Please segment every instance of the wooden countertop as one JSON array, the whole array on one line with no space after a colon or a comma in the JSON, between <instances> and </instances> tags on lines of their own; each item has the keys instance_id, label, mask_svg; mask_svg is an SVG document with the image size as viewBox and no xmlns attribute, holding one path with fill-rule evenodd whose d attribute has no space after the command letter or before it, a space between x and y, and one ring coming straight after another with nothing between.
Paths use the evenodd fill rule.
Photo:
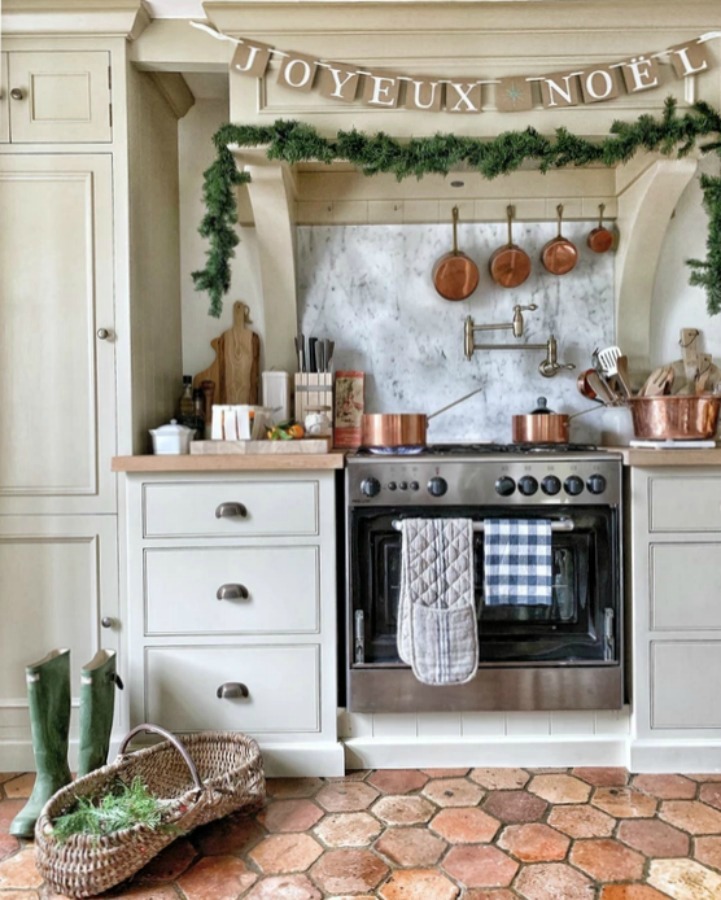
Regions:
<instances>
[{"instance_id":1,"label":"wooden countertop","mask_svg":"<svg viewBox=\"0 0 721 900\"><path fill-rule=\"evenodd\" d=\"M159 455L144 455L113 457L111 467L112 471L131 473L218 472L274 470L278 471L343 469L345 457L344 451L332 451L328 453L300 454L273 454L213 455L209 454Z\"/></svg>"},{"instance_id":2,"label":"wooden countertop","mask_svg":"<svg viewBox=\"0 0 721 900\"><path fill-rule=\"evenodd\" d=\"M687 467L710 466L721 467L721 447L713 448L653 449L627 447L604 447L605 450L620 452L623 456L624 465L632 467L644 468L653 467Z\"/></svg>"}]
</instances>

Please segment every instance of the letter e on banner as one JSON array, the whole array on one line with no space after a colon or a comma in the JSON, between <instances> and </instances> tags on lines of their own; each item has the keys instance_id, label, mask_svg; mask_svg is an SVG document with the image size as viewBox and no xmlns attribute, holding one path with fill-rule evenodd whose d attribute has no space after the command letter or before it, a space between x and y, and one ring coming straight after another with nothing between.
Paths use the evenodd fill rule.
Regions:
<instances>
[{"instance_id":1,"label":"letter e on banner","mask_svg":"<svg viewBox=\"0 0 721 900\"><path fill-rule=\"evenodd\" d=\"M690 41L685 44L676 45L668 49L672 66L677 77L681 78L702 72L709 68L709 56L707 47L705 43L701 44L694 41Z\"/></svg>"},{"instance_id":2,"label":"letter e on banner","mask_svg":"<svg viewBox=\"0 0 721 900\"><path fill-rule=\"evenodd\" d=\"M576 106L580 101L580 96L577 73L572 71L563 73L555 73L544 76L540 82L543 106L549 108Z\"/></svg>"},{"instance_id":3,"label":"letter e on banner","mask_svg":"<svg viewBox=\"0 0 721 900\"><path fill-rule=\"evenodd\" d=\"M328 63L327 66L320 66L317 82L317 89L321 96L330 99L335 99L347 102L353 102L356 98L360 77L356 71L341 63Z\"/></svg>"},{"instance_id":4,"label":"letter e on banner","mask_svg":"<svg viewBox=\"0 0 721 900\"><path fill-rule=\"evenodd\" d=\"M654 88L659 85L659 67L657 61L644 55L640 55L624 62L621 68L627 91L630 94Z\"/></svg>"},{"instance_id":5,"label":"letter e on banner","mask_svg":"<svg viewBox=\"0 0 721 900\"><path fill-rule=\"evenodd\" d=\"M580 80L584 103L591 103L615 99L619 94L619 88L616 70L608 66L601 65L585 70L580 74Z\"/></svg>"},{"instance_id":6,"label":"letter e on banner","mask_svg":"<svg viewBox=\"0 0 721 900\"><path fill-rule=\"evenodd\" d=\"M495 97L497 110L502 112L515 111L527 111L532 109L533 105L531 83L523 76L502 78L496 86Z\"/></svg>"},{"instance_id":7,"label":"letter e on banner","mask_svg":"<svg viewBox=\"0 0 721 900\"><path fill-rule=\"evenodd\" d=\"M482 96L481 91L481 85L472 80L454 80L448 82L446 86L445 111L452 113L477 113L481 111Z\"/></svg>"},{"instance_id":8,"label":"letter e on banner","mask_svg":"<svg viewBox=\"0 0 721 900\"><path fill-rule=\"evenodd\" d=\"M237 45L230 66L230 70L247 76L259 78L263 77L267 69L271 56L273 48L260 42L246 41Z\"/></svg>"},{"instance_id":9,"label":"letter e on banner","mask_svg":"<svg viewBox=\"0 0 721 900\"><path fill-rule=\"evenodd\" d=\"M277 81L278 84L308 93L312 88L317 67L317 61L310 57L295 53L291 53L282 59Z\"/></svg>"},{"instance_id":10,"label":"letter e on banner","mask_svg":"<svg viewBox=\"0 0 721 900\"><path fill-rule=\"evenodd\" d=\"M405 109L436 112L441 109L443 97L443 86L440 81L421 77L417 77L408 80L406 84L404 105Z\"/></svg>"},{"instance_id":11,"label":"letter e on banner","mask_svg":"<svg viewBox=\"0 0 721 900\"><path fill-rule=\"evenodd\" d=\"M377 71L373 71L364 77L363 94L363 101L369 106L389 108L395 108L398 104L401 81L395 77L387 75Z\"/></svg>"}]
</instances>

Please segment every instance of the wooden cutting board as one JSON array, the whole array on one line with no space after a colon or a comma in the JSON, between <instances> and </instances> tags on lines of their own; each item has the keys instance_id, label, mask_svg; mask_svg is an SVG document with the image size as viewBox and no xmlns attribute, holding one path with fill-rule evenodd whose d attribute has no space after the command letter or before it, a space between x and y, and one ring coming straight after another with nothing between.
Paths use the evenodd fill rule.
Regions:
<instances>
[{"instance_id":1,"label":"wooden cutting board","mask_svg":"<svg viewBox=\"0 0 721 900\"><path fill-rule=\"evenodd\" d=\"M249 307L241 301L236 301L233 306L233 325L210 343L217 356L210 367L195 376L194 387L200 387L202 380L211 380L215 383L214 404L258 404L260 343L258 335L247 327L249 319Z\"/></svg>"}]
</instances>

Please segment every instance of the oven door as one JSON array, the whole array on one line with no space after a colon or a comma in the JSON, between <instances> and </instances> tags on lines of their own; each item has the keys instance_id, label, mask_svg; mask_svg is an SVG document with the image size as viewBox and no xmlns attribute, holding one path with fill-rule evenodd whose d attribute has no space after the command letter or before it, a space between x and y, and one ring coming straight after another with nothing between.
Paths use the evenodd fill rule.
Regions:
<instances>
[{"instance_id":1,"label":"oven door","mask_svg":"<svg viewBox=\"0 0 721 900\"><path fill-rule=\"evenodd\" d=\"M553 585L551 606L484 604L483 531L475 533L475 596L479 627L479 666L550 665L580 666L618 665L621 645L619 529L617 508L595 506L543 507L543 517L555 522L569 520L573 530L552 531ZM477 520L508 517L508 509L448 507L443 510L422 508L374 508L351 509L349 516L349 633L351 667L402 666L397 653L396 636L401 566L401 536L392 523L403 517L462 517ZM539 518L539 507L515 507L512 518Z\"/></svg>"}]
</instances>

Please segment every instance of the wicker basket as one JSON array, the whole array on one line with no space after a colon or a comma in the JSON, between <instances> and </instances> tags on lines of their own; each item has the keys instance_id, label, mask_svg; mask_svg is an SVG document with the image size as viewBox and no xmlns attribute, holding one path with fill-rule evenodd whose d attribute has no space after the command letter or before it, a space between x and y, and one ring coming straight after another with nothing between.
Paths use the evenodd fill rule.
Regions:
<instances>
[{"instance_id":1,"label":"wicker basket","mask_svg":"<svg viewBox=\"0 0 721 900\"><path fill-rule=\"evenodd\" d=\"M179 836L198 826L244 808L258 808L265 800L265 781L259 748L254 740L242 734L227 732L204 732L184 738L182 744L172 733L145 723L132 730L123 741L115 761L65 786L48 801L36 823L35 835L38 870L56 892L72 897L87 897L102 893L130 877ZM52 835L52 822L72 807L78 797L103 795L119 780L129 784L138 775L154 796L169 801L160 828L151 828L144 824L103 836L76 834L61 842ZM140 732L153 732L163 736L163 742L130 754L125 751L131 739Z\"/></svg>"}]
</instances>

